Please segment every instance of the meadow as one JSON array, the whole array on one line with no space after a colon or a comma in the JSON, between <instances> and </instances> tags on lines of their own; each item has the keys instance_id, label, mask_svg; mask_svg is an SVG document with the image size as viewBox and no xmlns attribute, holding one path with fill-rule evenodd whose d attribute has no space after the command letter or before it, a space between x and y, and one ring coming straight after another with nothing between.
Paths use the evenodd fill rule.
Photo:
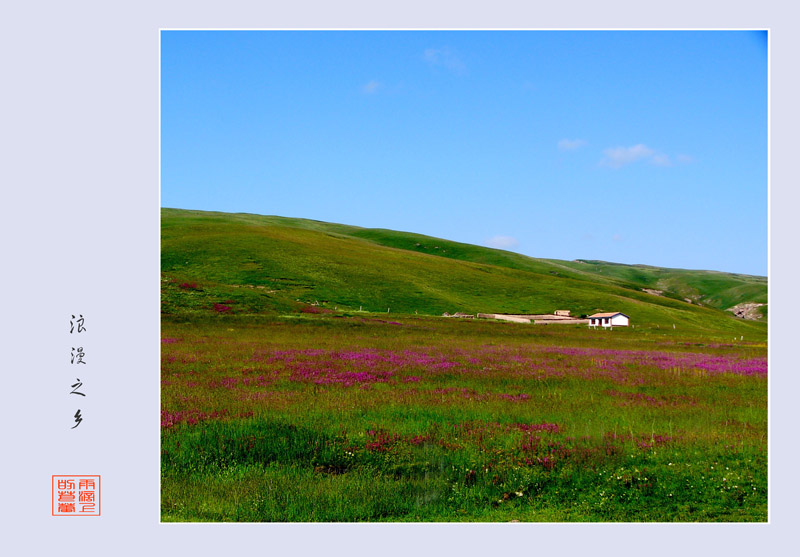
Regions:
<instances>
[{"instance_id":1,"label":"meadow","mask_svg":"<svg viewBox=\"0 0 800 557\"><path fill-rule=\"evenodd\" d=\"M767 322L736 319L726 310L742 302L766 303L767 278L600 262L546 260L409 233L273 216L162 209L161 345L162 521L767 521ZM439 317L445 312L547 313L566 308L576 316L618 310L630 316L632 326L606 331L579 325L533 325Z\"/></svg>"},{"instance_id":2,"label":"meadow","mask_svg":"<svg viewBox=\"0 0 800 557\"><path fill-rule=\"evenodd\" d=\"M654 325L603 331L580 326L541 326L405 314L340 311L300 303L283 312L238 314L221 299L195 311L163 314L161 343L162 521L633 521L767 521L767 338L733 338L729 332L686 331Z\"/></svg>"},{"instance_id":3,"label":"meadow","mask_svg":"<svg viewBox=\"0 0 800 557\"><path fill-rule=\"evenodd\" d=\"M565 261L531 258L519 254L405 232L361 228L324 222L270 216L162 209L162 235L161 254L163 313L178 314L196 310L202 315L215 304L227 306L237 313L283 313L296 310L295 301L318 303L322 308L377 311L405 314L441 315L445 312L543 314L567 308L576 316L605 311L621 311L632 317L637 325L679 326L683 331L693 330L702 335L724 331L748 339L766 337L766 322L734 320L726 310L742 302L767 302L767 278L706 271L693 271L582 261ZM663 293L654 295L644 289Z\"/></svg>"}]
</instances>

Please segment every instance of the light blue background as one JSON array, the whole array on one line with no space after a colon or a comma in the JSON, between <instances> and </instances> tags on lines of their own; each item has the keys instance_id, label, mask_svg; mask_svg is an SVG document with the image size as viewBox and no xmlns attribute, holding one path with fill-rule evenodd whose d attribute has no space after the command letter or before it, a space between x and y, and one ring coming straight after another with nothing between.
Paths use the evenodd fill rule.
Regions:
<instances>
[{"instance_id":1,"label":"light blue background","mask_svg":"<svg viewBox=\"0 0 800 557\"><path fill-rule=\"evenodd\" d=\"M370 3L312 3L291 8L254 2L231 2L225 6L195 2L141 3L129 8L94 2L8 5L4 12L3 61L3 182L5 218L1 219L4 258L2 331L4 340L2 499L3 547L11 554L107 555L186 554L194 555L285 554L327 555L534 554L692 555L701 553L733 555L782 554L795 543L797 484L794 478L798 453L795 440L797 378L792 309L796 298L797 174L795 163L799 89L796 71L796 13L766 5L685 2L679 0L666 7L622 3L577 3L558 8L494 1L489 11L485 4L414 2L378 7ZM285 525L159 524L159 70L159 27L385 27L522 26L536 27L713 26L739 27L770 25L772 29L772 151L770 309L771 335L771 525L560 525L512 524L482 525ZM68 316L77 311L85 314L92 337L85 344L92 371L81 377L93 402L81 426L70 433L63 406L71 410L65 385L70 384ZM51 518L51 474L102 474L102 518Z\"/></svg>"}]
</instances>

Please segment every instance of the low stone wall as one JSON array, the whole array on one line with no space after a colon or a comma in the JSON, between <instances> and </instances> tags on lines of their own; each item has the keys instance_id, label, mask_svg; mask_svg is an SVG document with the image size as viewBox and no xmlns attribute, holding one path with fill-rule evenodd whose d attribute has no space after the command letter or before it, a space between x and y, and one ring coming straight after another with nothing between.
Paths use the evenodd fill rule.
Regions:
<instances>
[{"instance_id":1,"label":"low stone wall","mask_svg":"<svg viewBox=\"0 0 800 557\"><path fill-rule=\"evenodd\" d=\"M490 314L478 313L477 316L478 318L487 319L492 319L508 321L512 322L525 323L529 323L532 321L530 319L524 316L503 314Z\"/></svg>"},{"instance_id":2,"label":"low stone wall","mask_svg":"<svg viewBox=\"0 0 800 557\"><path fill-rule=\"evenodd\" d=\"M547 325L554 324L559 325L582 324L589 324L590 320L588 319L563 319L555 320L547 319L545 320L533 320L534 324L540 324Z\"/></svg>"},{"instance_id":3,"label":"low stone wall","mask_svg":"<svg viewBox=\"0 0 800 557\"><path fill-rule=\"evenodd\" d=\"M478 313L477 317L483 319L493 319L519 323L550 324L588 324L590 320L563 316L557 316L549 314L539 315L521 315L499 314L494 314Z\"/></svg>"},{"instance_id":4,"label":"low stone wall","mask_svg":"<svg viewBox=\"0 0 800 557\"><path fill-rule=\"evenodd\" d=\"M520 315L518 316L534 320L562 321L569 321L577 319L574 317L561 316L552 314L533 314L529 315Z\"/></svg>"},{"instance_id":5,"label":"low stone wall","mask_svg":"<svg viewBox=\"0 0 800 557\"><path fill-rule=\"evenodd\" d=\"M531 323L530 319L518 316L506 315L500 314L496 314L494 318L500 320L508 321L512 322L521 323Z\"/></svg>"}]
</instances>

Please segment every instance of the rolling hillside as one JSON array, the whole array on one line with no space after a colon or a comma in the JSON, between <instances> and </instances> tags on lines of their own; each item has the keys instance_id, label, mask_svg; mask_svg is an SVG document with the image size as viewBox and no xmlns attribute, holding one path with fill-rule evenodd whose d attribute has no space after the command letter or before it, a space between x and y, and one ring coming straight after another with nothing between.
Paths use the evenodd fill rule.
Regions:
<instances>
[{"instance_id":1,"label":"rolling hillside","mask_svg":"<svg viewBox=\"0 0 800 557\"><path fill-rule=\"evenodd\" d=\"M170 315L184 312L251 313L297 312L309 303L318 303L316 311L338 310L440 315L444 312L551 313L557 309L570 309L574 316L602 311L621 311L631 315L636 326L672 328L677 323L685 329L766 336L766 322L743 321L722 310L742 302L766 302L767 278L703 271L688 271L590 261L562 261L532 258L518 254L414 234L281 217L162 209L162 312ZM644 288L662 291L660 296L644 292Z\"/></svg>"},{"instance_id":2,"label":"rolling hillside","mask_svg":"<svg viewBox=\"0 0 800 557\"><path fill-rule=\"evenodd\" d=\"M653 290L662 291L663 295L691 301L720 309L729 309L743 303L758 303L767 304L767 278L763 277L710 271L701 271L663 268L641 265L627 265L600 261L579 260L561 263L569 268L620 281L620 283L631 284Z\"/></svg>"}]
</instances>

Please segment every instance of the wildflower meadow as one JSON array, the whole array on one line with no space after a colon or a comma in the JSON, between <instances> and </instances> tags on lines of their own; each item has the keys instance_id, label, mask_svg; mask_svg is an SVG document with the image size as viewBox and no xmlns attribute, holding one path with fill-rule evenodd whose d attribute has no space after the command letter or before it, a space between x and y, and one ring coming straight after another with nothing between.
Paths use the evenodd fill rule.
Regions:
<instances>
[{"instance_id":1,"label":"wildflower meadow","mask_svg":"<svg viewBox=\"0 0 800 557\"><path fill-rule=\"evenodd\" d=\"M381 314L305 311L283 316L239 316L220 303L203 318L162 318L161 488L163 521L414 521L767 521L767 351L765 342L625 327L604 332L579 326L540 326L416 316L387 317Z\"/></svg>"}]
</instances>

